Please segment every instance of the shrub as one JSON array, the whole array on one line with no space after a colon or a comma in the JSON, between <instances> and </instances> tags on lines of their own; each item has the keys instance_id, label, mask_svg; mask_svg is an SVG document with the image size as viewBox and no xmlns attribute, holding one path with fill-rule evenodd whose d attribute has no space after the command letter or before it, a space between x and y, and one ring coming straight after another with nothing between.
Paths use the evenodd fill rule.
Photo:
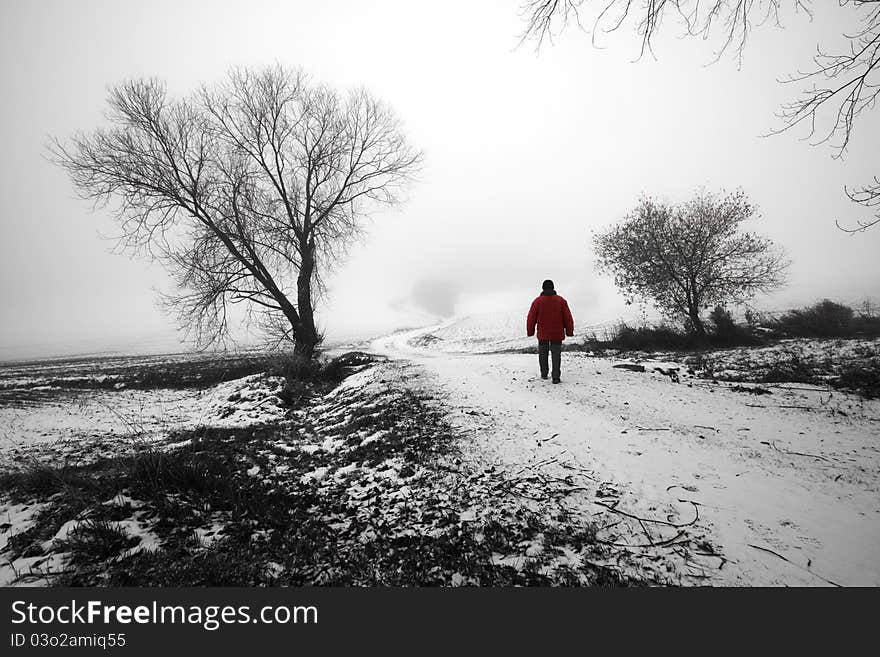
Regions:
<instances>
[{"instance_id":1,"label":"shrub","mask_svg":"<svg viewBox=\"0 0 880 657\"><path fill-rule=\"evenodd\" d=\"M760 342L755 336L752 325L742 326L735 323L729 311L722 306L716 306L709 315L709 319L711 326L711 331L708 342L713 346L747 346L756 344Z\"/></svg>"},{"instance_id":2,"label":"shrub","mask_svg":"<svg viewBox=\"0 0 880 657\"><path fill-rule=\"evenodd\" d=\"M793 336L802 337L848 337L854 335L854 312L851 307L825 299L815 304L802 309L790 311L770 324L772 328Z\"/></svg>"},{"instance_id":3,"label":"shrub","mask_svg":"<svg viewBox=\"0 0 880 657\"><path fill-rule=\"evenodd\" d=\"M846 390L852 390L868 398L880 398L880 363L874 362L870 362L863 364L850 364L842 368L838 379L830 383L836 387Z\"/></svg>"},{"instance_id":4,"label":"shrub","mask_svg":"<svg viewBox=\"0 0 880 657\"><path fill-rule=\"evenodd\" d=\"M722 315L712 314L717 317L716 329L705 336L699 336L669 325L634 327L621 323L605 335L605 340L598 340L594 335L588 337L586 341L574 348L596 352L605 349L614 349L625 351L688 350L704 348L708 346L729 346L758 344L762 342L747 328L734 324L724 309Z\"/></svg>"},{"instance_id":5,"label":"shrub","mask_svg":"<svg viewBox=\"0 0 880 657\"><path fill-rule=\"evenodd\" d=\"M819 382L814 366L798 352L794 350L787 349L780 352L778 360L775 360L757 380L766 383L815 383Z\"/></svg>"},{"instance_id":6,"label":"shrub","mask_svg":"<svg viewBox=\"0 0 880 657\"><path fill-rule=\"evenodd\" d=\"M734 321L729 311L722 306L718 305L712 311L709 316L712 327L714 333L719 336L732 335L736 328Z\"/></svg>"},{"instance_id":7,"label":"shrub","mask_svg":"<svg viewBox=\"0 0 880 657\"><path fill-rule=\"evenodd\" d=\"M853 321L853 333L859 337L868 338L876 338L880 337L880 317L867 314L859 314Z\"/></svg>"},{"instance_id":8,"label":"shrub","mask_svg":"<svg viewBox=\"0 0 880 657\"><path fill-rule=\"evenodd\" d=\"M373 358L368 354L361 352L347 352L328 361L322 361L318 359L307 360L296 354L282 354L270 365L270 373L276 376L282 376L286 381L279 396L286 403L292 406L299 405L308 399L313 392L323 393L334 387L351 373L352 369L371 362Z\"/></svg>"},{"instance_id":9,"label":"shrub","mask_svg":"<svg viewBox=\"0 0 880 657\"><path fill-rule=\"evenodd\" d=\"M693 341L692 337L672 327L665 325L654 327L644 327L634 328L622 323L617 329L616 333L611 341L613 348L629 350L677 349L686 348L692 345Z\"/></svg>"}]
</instances>

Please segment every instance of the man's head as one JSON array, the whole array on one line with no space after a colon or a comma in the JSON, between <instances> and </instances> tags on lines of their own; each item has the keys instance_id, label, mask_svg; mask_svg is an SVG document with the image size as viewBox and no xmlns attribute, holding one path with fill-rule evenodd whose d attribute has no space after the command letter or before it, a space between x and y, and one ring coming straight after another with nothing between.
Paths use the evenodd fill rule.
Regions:
<instances>
[{"instance_id":1,"label":"man's head","mask_svg":"<svg viewBox=\"0 0 880 657\"><path fill-rule=\"evenodd\" d=\"M542 287L543 291L551 291L555 289L555 287L553 281L549 279L548 279L543 282Z\"/></svg>"}]
</instances>

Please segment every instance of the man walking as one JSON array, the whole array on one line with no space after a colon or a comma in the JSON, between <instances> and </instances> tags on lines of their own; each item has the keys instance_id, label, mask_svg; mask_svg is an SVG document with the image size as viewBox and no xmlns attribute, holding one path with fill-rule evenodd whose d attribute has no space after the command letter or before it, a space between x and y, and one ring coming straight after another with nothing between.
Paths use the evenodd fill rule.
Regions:
<instances>
[{"instance_id":1,"label":"man walking","mask_svg":"<svg viewBox=\"0 0 880 657\"><path fill-rule=\"evenodd\" d=\"M532 303L528 313L526 329L529 337L535 335L535 329L537 324L538 354L540 371L542 379L548 379L548 353L552 355L552 380L554 384L560 383L561 367L561 345L566 335L572 338L574 326L573 319L566 300L555 292L553 280L545 280L542 285L542 292Z\"/></svg>"}]
</instances>

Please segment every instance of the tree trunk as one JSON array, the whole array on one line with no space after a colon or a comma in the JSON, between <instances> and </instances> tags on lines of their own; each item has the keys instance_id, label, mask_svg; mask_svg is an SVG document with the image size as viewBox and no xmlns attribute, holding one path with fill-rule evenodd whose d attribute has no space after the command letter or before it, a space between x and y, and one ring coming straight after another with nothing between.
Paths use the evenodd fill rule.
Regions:
<instances>
[{"instance_id":1,"label":"tree trunk","mask_svg":"<svg viewBox=\"0 0 880 657\"><path fill-rule=\"evenodd\" d=\"M689 317L694 333L701 338L706 336L705 327L700 316L698 308L692 308L689 309Z\"/></svg>"},{"instance_id":2,"label":"tree trunk","mask_svg":"<svg viewBox=\"0 0 880 657\"><path fill-rule=\"evenodd\" d=\"M315 266L314 251L314 241L310 242L302 248L302 260L297 282L299 321L295 329L295 340L294 353L310 361L314 356L318 342L318 338L314 320L311 285Z\"/></svg>"}]
</instances>

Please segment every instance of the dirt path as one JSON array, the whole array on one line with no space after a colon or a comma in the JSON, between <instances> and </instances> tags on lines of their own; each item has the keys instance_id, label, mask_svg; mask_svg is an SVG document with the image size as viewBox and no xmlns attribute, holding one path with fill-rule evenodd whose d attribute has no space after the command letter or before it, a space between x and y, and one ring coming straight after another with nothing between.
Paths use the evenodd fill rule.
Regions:
<instances>
[{"instance_id":1,"label":"dirt path","mask_svg":"<svg viewBox=\"0 0 880 657\"><path fill-rule=\"evenodd\" d=\"M774 388L774 394L758 397L698 379L676 383L658 373L639 373L614 368L612 360L565 352L561 386L538 379L534 355L447 353L409 343L437 327L398 334L374 341L371 349L390 357L409 360L422 366L433 386L455 411L454 424L474 436L474 447L489 459L499 460L514 468L536 463L583 473L582 505L605 518L628 519L641 535L624 536L627 544L665 541L684 524L693 543L704 545L701 557L690 553L681 582L735 585L812 585L880 586L880 403L830 391ZM603 504L655 522L640 523L610 511ZM666 547L647 550L646 559L654 559ZM690 524L698 510L700 519Z\"/></svg>"}]
</instances>

